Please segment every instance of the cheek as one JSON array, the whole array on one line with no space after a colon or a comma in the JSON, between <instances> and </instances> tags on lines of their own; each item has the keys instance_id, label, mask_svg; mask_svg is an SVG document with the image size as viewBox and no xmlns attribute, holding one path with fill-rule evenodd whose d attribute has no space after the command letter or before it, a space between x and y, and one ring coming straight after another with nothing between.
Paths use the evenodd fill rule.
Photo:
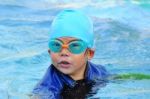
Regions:
<instances>
[{"instance_id":1,"label":"cheek","mask_svg":"<svg viewBox=\"0 0 150 99\"><path fill-rule=\"evenodd\" d=\"M87 62L87 59L86 55L82 54L83 55L77 56L79 55L75 56L74 57L75 62L74 63L78 65L81 64L83 64Z\"/></svg>"},{"instance_id":2,"label":"cheek","mask_svg":"<svg viewBox=\"0 0 150 99\"><path fill-rule=\"evenodd\" d=\"M50 56L53 63L57 62L58 55L54 53L51 53Z\"/></svg>"}]
</instances>

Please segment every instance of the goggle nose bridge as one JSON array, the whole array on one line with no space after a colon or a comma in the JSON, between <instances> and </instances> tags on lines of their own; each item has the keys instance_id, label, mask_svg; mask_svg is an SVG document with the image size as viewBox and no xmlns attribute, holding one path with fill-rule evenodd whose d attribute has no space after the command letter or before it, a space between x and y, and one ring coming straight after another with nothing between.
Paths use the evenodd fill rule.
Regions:
<instances>
[{"instance_id":1,"label":"goggle nose bridge","mask_svg":"<svg viewBox=\"0 0 150 99\"><path fill-rule=\"evenodd\" d=\"M68 44L62 44L62 48L64 48L68 49Z\"/></svg>"}]
</instances>

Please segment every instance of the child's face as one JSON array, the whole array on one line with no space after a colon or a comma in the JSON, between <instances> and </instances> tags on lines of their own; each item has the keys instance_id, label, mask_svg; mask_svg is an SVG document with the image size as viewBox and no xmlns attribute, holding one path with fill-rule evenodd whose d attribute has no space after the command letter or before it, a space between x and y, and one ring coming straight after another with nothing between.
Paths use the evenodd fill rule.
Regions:
<instances>
[{"instance_id":1,"label":"child's face","mask_svg":"<svg viewBox=\"0 0 150 99\"><path fill-rule=\"evenodd\" d=\"M58 53L51 51L49 48L49 53L52 60L53 65L60 71L63 73L68 75L74 79L74 80L83 79L84 75L84 73L86 66L87 60L92 58L94 54L94 51L89 49L87 49L83 52L78 54L74 54L69 51L68 48L62 48L60 52L56 52ZM65 37L57 39L60 40L62 42L64 43L62 44L69 44L69 42L76 40L78 39L74 38L68 37Z\"/></svg>"}]
</instances>

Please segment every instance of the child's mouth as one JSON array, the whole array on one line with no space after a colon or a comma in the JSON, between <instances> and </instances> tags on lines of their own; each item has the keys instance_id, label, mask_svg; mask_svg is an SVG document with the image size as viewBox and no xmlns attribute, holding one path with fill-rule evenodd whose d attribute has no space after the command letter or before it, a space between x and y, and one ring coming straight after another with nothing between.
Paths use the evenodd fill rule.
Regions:
<instances>
[{"instance_id":1,"label":"child's mouth","mask_svg":"<svg viewBox=\"0 0 150 99\"><path fill-rule=\"evenodd\" d=\"M66 61L62 61L58 63L60 66L60 67L65 68L69 68L70 67L70 63Z\"/></svg>"}]
</instances>

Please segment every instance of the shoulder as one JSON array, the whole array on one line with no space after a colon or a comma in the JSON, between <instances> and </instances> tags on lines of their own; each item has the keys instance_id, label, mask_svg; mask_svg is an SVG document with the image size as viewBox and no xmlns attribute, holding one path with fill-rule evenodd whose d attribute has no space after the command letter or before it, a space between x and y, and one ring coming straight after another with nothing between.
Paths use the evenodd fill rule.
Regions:
<instances>
[{"instance_id":1,"label":"shoulder","mask_svg":"<svg viewBox=\"0 0 150 99\"><path fill-rule=\"evenodd\" d=\"M43 77L39 83L39 84L43 86L47 86L47 87L53 84L51 83L56 79L58 75L57 70L56 71L53 65L50 65L47 70Z\"/></svg>"},{"instance_id":2,"label":"shoulder","mask_svg":"<svg viewBox=\"0 0 150 99\"><path fill-rule=\"evenodd\" d=\"M106 70L104 66L97 64L91 63L93 62L88 62L90 70L90 73L91 71L93 76L101 79L105 79L109 76L109 72Z\"/></svg>"},{"instance_id":3,"label":"shoulder","mask_svg":"<svg viewBox=\"0 0 150 99\"><path fill-rule=\"evenodd\" d=\"M42 94L42 95L47 93L50 94L50 92L52 97L53 93L55 95L59 93L59 91L62 87L62 83L60 83L61 81L59 77L59 73L58 72L54 67L52 64L51 67L50 65L46 72L44 76L35 87L32 92L34 94Z\"/></svg>"}]
</instances>

